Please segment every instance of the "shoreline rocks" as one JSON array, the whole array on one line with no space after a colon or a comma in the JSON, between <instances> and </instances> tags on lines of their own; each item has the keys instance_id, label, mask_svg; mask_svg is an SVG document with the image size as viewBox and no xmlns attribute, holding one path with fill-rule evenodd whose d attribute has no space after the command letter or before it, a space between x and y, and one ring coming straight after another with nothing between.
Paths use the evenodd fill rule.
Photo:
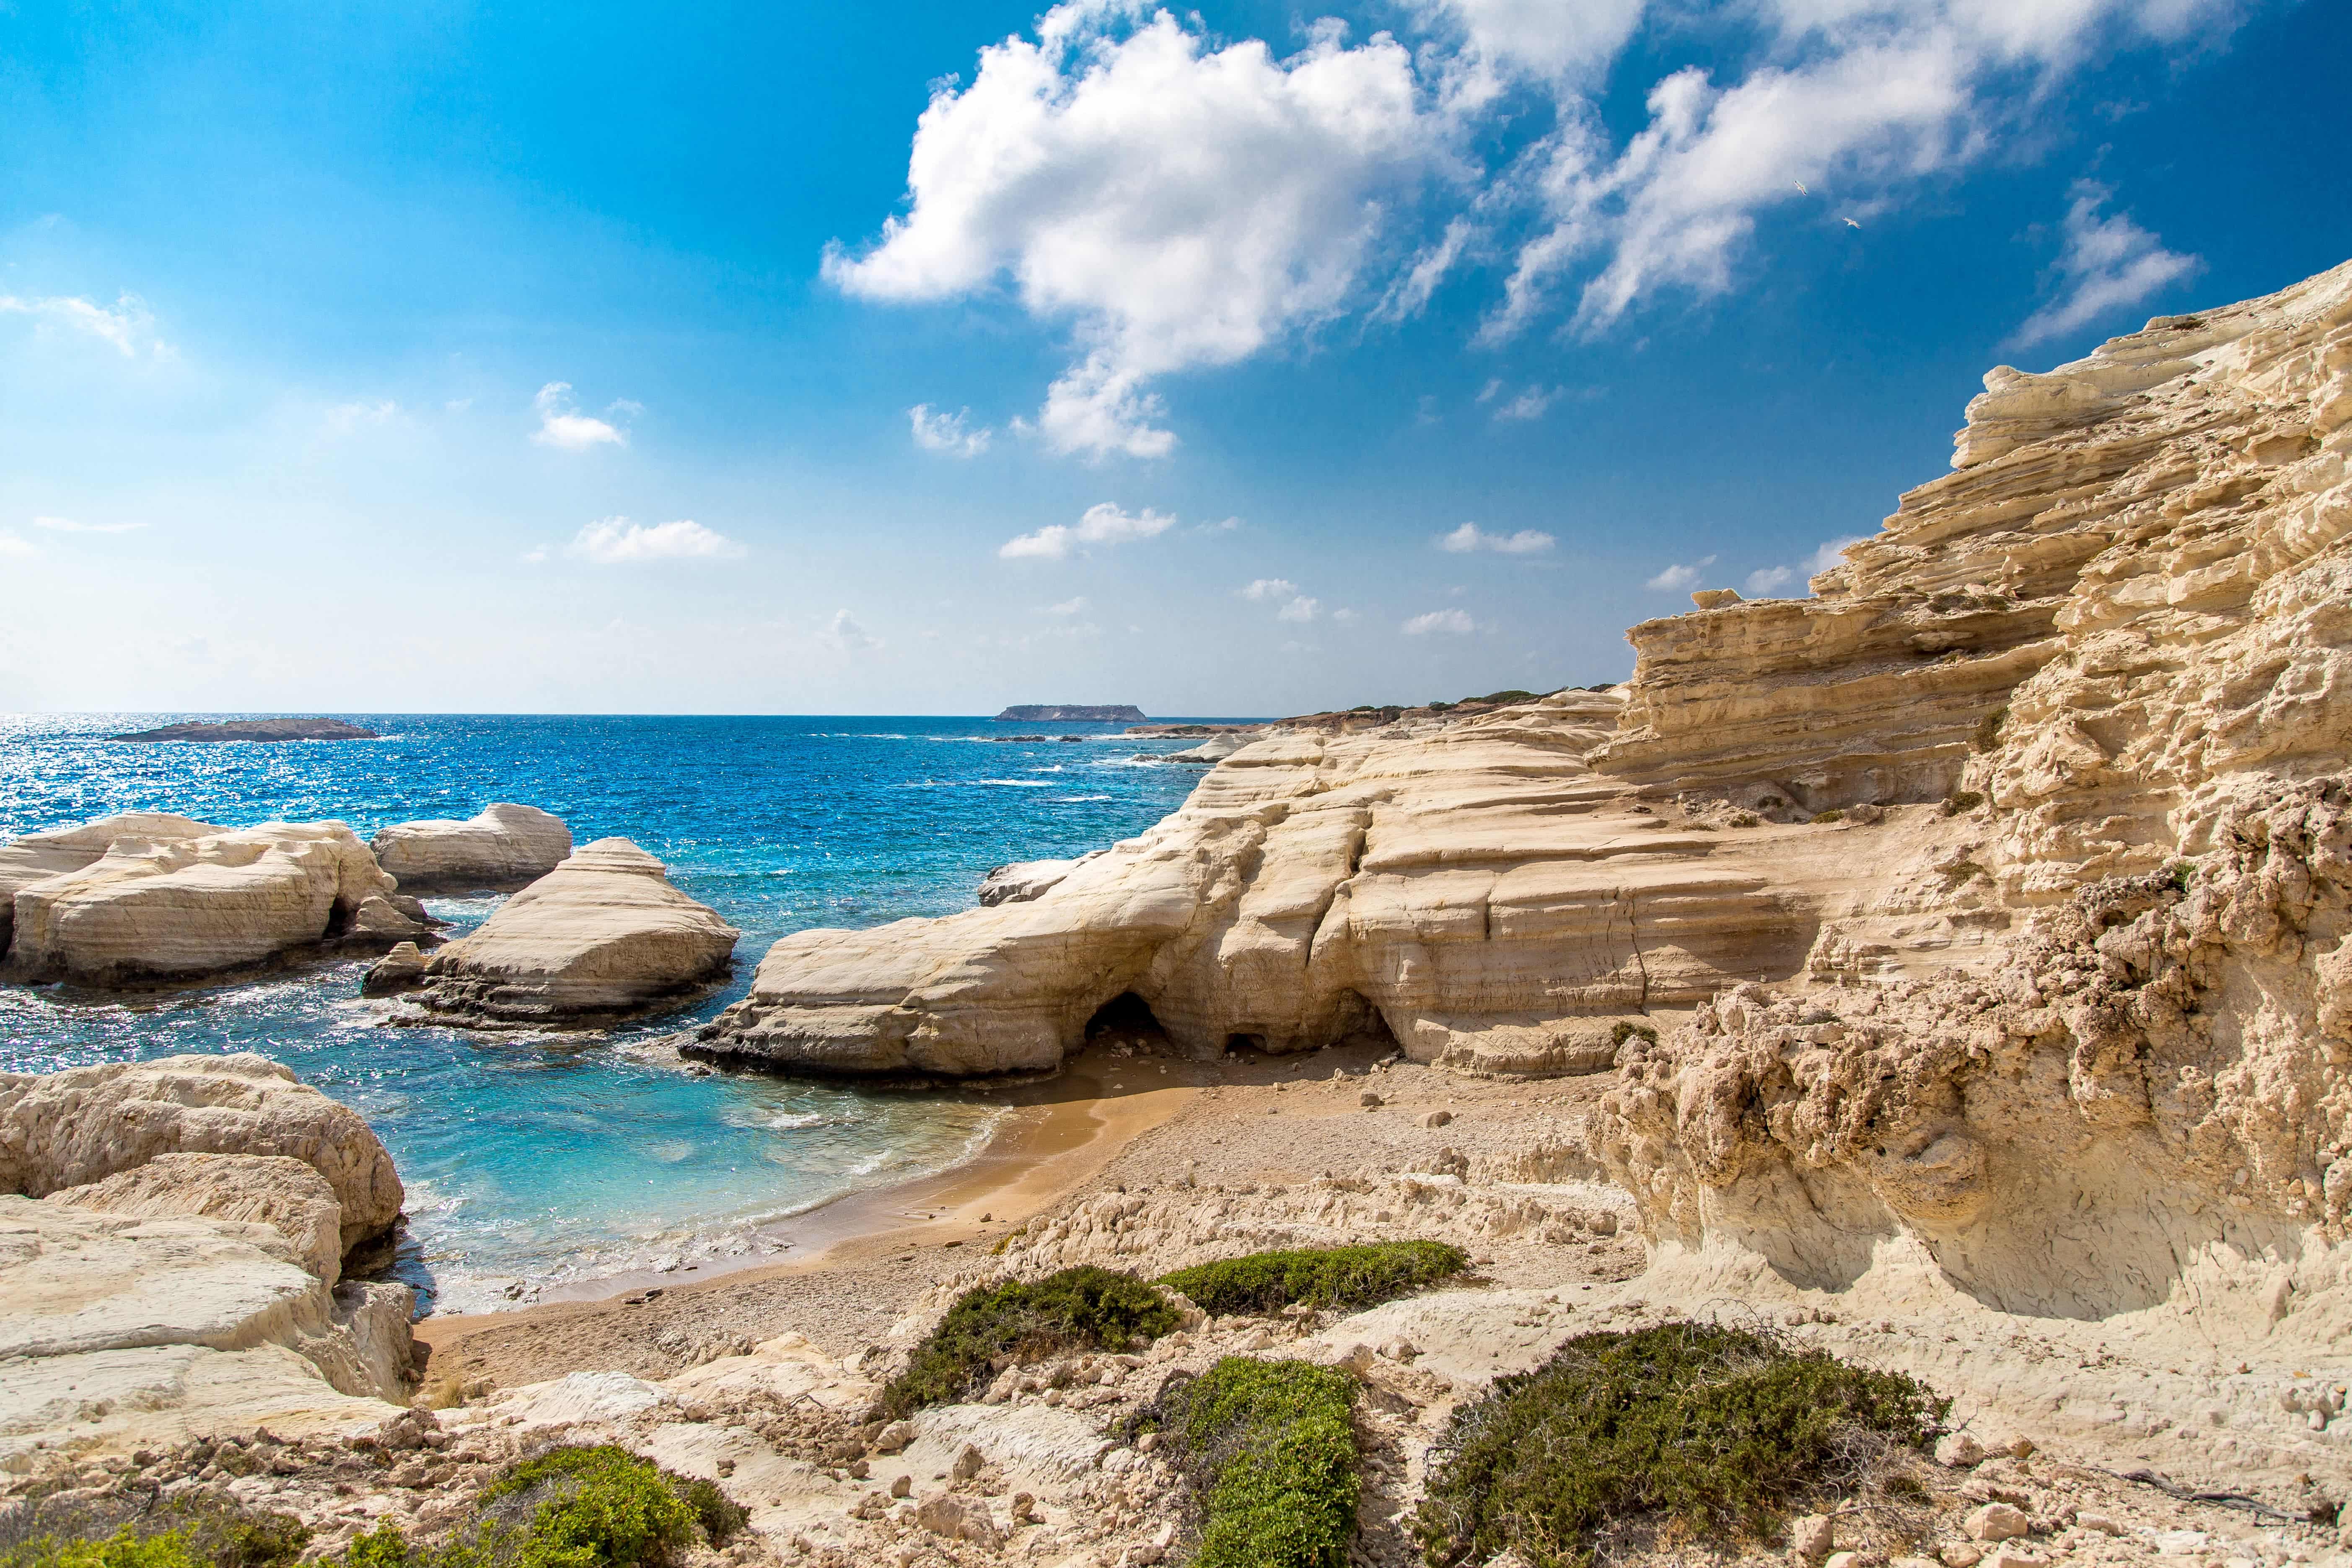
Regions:
<instances>
[{"instance_id":1,"label":"shoreline rocks","mask_svg":"<svg viewBox=\"0 0 2352 1568\"><path fill-rule=\"evenodd\" d=\"M725 975L739 931L669 884L662 862L623 837L593 841L517 894L472 933L438 950L428 960L404 1021L453 1024L476 1028L563 1026L607 1022L695 994Z\"/></svg>"},{"instance_id":2,"label":"shoreline rocks","mask_svg":"<svg viewBox=\"0 0 2352 1568\"><path fill-rule=\"evenodd\" d=\"M341 721L314 717L187 722L108 737L118 742L278 742L302 741L381 740L379 733Z\"/></svg>"},{"instance_id":3,"label":"shoreline rocks","mask_svg":"<svg viewBox=\"0 0 2352 1568\"><path fill-rule=\"evenodd\" d=\"M531 806L500 801L468 820L423 819L389 826L374 834L369 845L379 868L398 879L401 889L411 894L517 890L553 870L573 849L572 834L560 818Z\"/></svg>"},{"instance_id":4,"label":"shoreline rocks","mask_svg":"<svg viewBox=\"0 0 2352 1568\"><path fill-rule=\"evenodd\" d=\"M7 948L0 976L14 981L62 980L100 986L176 982L244 969L321 945L384 946L429 934L423 907L401 893L349 827L341 822L269 823L236 831L157 814L135 814L23 839L0 849L0 887L12 892Z\"/></svg>"}]
</instances>

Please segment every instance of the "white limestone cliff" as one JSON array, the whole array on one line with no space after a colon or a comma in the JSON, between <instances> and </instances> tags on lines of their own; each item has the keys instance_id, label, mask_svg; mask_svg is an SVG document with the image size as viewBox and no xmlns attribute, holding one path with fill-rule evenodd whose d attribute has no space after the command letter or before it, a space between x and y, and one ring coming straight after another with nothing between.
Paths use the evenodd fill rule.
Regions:
<instances>
[{"instance_id":1,"label":"white limestone cliff","mask_svg":"<svg viewBox=\"0 0 2352 1568\"><path fill-rule=\"evenodd\" d=\"M554 869L573 849L572 833L559 817L529 805L496 802L469 820L424 819L387 826L373 836L369 844L378 865L411 894L516 890Z\"/></svg>"}]
</instances>

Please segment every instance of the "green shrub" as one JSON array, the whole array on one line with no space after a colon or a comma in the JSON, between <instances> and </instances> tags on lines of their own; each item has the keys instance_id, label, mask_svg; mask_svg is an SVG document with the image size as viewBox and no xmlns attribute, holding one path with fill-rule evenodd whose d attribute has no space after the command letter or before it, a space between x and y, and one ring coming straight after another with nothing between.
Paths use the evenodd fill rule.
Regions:
<instances>
[{"instance_id":1,"label":"green shrub","mask_svg":"<svg viewBox=\"0 0 2352 1568\"><path fill-rule=\"evenodd\" d=\"M1416 1240L1332 1248L1269 1251L1174 1271L1160 1280L1210 1313L1271 1313L1293 1303L1352 1309L1388 1300L1463 1270L1469 1261L1462 1249L1444 1243Z\"/></svg>"},{"instance_id":2,"label":"green shrub","mask_svg":"<svg viewBox=\"0 0 2352 1568\"><path fill-rule=\"evenodd\" d=\"M1463 701L1501 705L1509 705L1535 700L1538 694L1516 688L1489 693L1483 697L1466 698Z\"/></svg>"},{"instance_id":3,"label":"green shrub","mask_svg":"<svg viewBox=\"0 0 2352 1568\"><path fill-rule=\"evenodd\" d=\"M1358 1452L1350 1409L1357 1385L1345 1372L1298 1362L1225 1357L1197 1379L1165 1394L1160 1403L1171 1425L1178 1457L1193 1479L1204 1515L1201 1543L1192 1568L1345 1568L1359 1502Z\"/></svg>"},{"instance_id":4,"label":"green shrub","mask_svg":"<svg viewBox=\"0 0 2352 1568\"><path fill-rule=\"evenodd\" d=\"M1432 1462L1431 1480L1412 1528L1431 1568L1481 1562L1510 1547L1538 1568L1589 1564L1596 1543L1613 1527L1642 1521L1666 1526L1666 1539L1757 1542L1777 1530L1785 1509L1802 1499L1854 1489L1895 1449L1921 1447L1948 1405L1907 1376L1857 1368L1759 1334L1683 1322L1633 1332L1580 1335L1535 1373L1499 1379L1486 1397L1461 1410Z\"/></svg>"},{"instance_id":5,"label":"green shrub","mask_svg":"<svg viewBox=\"0 0 2352 1568\"><path fill-rule=\"evenodd\" d=\"M1177 1327L1178 1314L1157 1289L1131 1275L1080 1266L1033 1282L1009 1281L974 1288L961 1297L880 1396L884 1412L895 1419L932 1404L956 1401L972 1391L996 1358L1035 1359L1065 1350L1106 1347L1125 1351L1138 1339L1153 1340Z\"/></svg>"},{"instance_id":6,"label":"green shrub","mask_svg":"<svg viewBox=\"0 0 2352 1568\"><path fill-rule=\"evenodd\" d=\"M512 1467L482 1492L477 1503L486 1510L504 1498L536 1505L516 1560L521 1568L625 1568L663 1559L701 1533L695 1510L659 1468L617 1447L562 1447Z\"/></svg>"},{"instance_id":7,"label":"green shrub","mask_svg":"<svg viewBox=\"0 0 2352 1568\"><path fill-rule=\"evenodd\" d=\"M1948 817L1960 816L1976 809L1984 804L1984 796L1979 792L1963 790L1953 792L1942 804L1942 814Z\"/></svg>"},{"instance_id":8,"label":"green shrub","mask_svg":"<svg viewBox=\"0 0 2352 1568\"><path fill-rule=\"evenodd\" d=\"M1823 825L1835 823L1843 820L1844 813L1840 809L1832 808L1816 814L1810 819L1812 825Z\"/></svg>"},{"instance_id":9,"label":"green shrub","mask_svg":"<svg viewBox=\"0 0 2352 1568\"><path fill-rule=\"evenodd\" d=\"M23 1503L0 1535L0 1568L284 1568L295 1563L312 1532L291 1515L267 1511L201 1493L161 1500L150 1493L122 1492L100 1498L68 1493Z\"/></svg>"},{"instance_id":10,"label":"green shrub","mask_svg":"<svg viewBox=\"0 0 2352 1568\"><path fill-rule=\"evenodd\" d=\"M1653 1046L1658 1043L1658 1036L1654 1027L1627 1020L1620 1020L1612 1028L1612 1045L1622 1046L1630 1040L1637 1037Z\"/></svg>"}]
</instances>

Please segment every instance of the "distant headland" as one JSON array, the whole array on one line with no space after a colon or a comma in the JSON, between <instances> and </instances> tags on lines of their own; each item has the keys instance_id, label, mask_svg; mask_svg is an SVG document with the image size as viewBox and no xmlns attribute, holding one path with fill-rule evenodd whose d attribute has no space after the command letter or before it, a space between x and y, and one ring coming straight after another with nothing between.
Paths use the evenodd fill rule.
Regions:
<instances>
[{"instance_id":1,"label":"distant headland","mask_svg":"<svg viewBox=\"0 0 2352 1568\"><path fill-rule=\"evenodd\" d=\"M1133 705L1011 705L994 717L996 722L1136 722L1144 721L1148 716Z\"/></svg>"},{"instance_id":2,"label":"distant headland","mask_svg":"<svg viewBox=\"0 0 2352 1568\"><path fill-rule=\"evenodd\" d=\"M371 740L382 738L374 731L340 721L325 718L279 718L182 723L110 737L118 741L150 742L268 742L315 740Z\"/></svg>"}]
</instances>

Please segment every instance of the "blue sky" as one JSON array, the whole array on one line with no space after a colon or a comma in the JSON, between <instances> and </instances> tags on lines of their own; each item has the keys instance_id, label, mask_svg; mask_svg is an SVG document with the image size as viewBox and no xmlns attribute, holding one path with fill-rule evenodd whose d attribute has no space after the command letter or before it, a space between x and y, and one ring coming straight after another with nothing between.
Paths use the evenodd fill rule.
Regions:
<instances>
[{"instance_id":1,"label":"blue sky","mask_svg":"<svg viewBox=\"0 0 2352 1568\"><path fill-rule=\"evenodd\" d=\"M2352 256L2352 183L2342 178L2352 20L2342 6L2231 0L1418 0L1159 12L1128 4L519 7L16 4L0 19L0 709L968 712L1021 700L1134 701L1160 713L1276 712L1616 679L1631 667L1622 631L1711 585L1794 595L1822 548L1873 530L1904 489L1943 472L1964 403L1996 362L2046 369L2156 315L2270 291Z\"/></svg>"}]
</instances>

